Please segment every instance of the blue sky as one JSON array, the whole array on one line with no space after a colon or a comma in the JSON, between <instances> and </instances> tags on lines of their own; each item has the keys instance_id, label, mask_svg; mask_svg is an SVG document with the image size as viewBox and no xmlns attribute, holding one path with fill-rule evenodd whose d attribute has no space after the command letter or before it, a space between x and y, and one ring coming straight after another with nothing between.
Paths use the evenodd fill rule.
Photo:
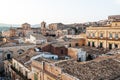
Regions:
<instances>
[{"instance_id":1,"label":"blue sky","mask_svg":"<svg viewBox=\"0 0 120 80\"><path fill-rule=\"evenodd\" d=\"M42 21L44 20L45 21L48 23L54 23L61 22L66 24L71 23L78 23L92 21L97 21L103 19L107 19L108 15L119 15L120 13L120 0L0 0L0 23L20 24L27 22L31 24L38 24Z\"/></svg>"}]
</instances>

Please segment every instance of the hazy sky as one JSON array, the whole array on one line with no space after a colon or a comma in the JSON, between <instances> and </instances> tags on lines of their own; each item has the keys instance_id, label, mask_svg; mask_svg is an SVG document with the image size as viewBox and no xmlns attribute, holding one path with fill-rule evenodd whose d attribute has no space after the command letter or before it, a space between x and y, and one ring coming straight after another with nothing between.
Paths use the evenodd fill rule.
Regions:
<instances>
[{"instance_id":1,"label":"hazy sky","mask_svg":"<svg viewBox=\"0 0 120 80\"><path fill-rule=\"evenodd\" d=\"M120 13L120 0L0 0L0 23L21 24L25 22L27 22L31 24L38 24L42 21L44 20L45 21L48 23L54 23L58 22L67 23L78 23L83 22L94 21L103 19L107 19L107 16L110 15L119 15Z\"/></svg>"}]
</instances>

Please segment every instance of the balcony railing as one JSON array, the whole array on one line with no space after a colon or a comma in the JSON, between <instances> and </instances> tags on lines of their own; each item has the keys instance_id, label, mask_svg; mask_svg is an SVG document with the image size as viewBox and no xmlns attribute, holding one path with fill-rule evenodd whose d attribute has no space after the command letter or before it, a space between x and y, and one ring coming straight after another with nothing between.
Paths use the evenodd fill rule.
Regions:
<instances>
[{"instance_id":1,"label":"balcony railing","mask_svg":"<svg viewBox=\"0 0 120 80\"><path fill-rule=\"evenodd\" d=\"M27 78L28 77L24 75L14 67L12 66L11 65L11 69L17 73L15 74L17 74L24 80L30 80Z\"/></svg>"},{"instance_id":2,"label":"balcony railing","mask_svg":"<svg viewBox=\"0 0 120 80\"><path fill-rule=\"evenodd\" d=\"M115 38L103 37L87 37L87 39L91 39L104 40L108 40L115 41L119 41L120 39L120 38Z\"/></svg>"}]
</instances>

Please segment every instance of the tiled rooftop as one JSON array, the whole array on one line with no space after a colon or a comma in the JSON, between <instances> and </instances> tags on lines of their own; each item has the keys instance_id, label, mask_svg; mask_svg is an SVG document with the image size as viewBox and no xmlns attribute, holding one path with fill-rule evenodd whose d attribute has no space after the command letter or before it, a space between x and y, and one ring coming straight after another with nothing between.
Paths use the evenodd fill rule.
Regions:
<instances>
[{"instance_id":1,"label":"tiled rooftop","mask_svg":"<svg viewBox=\"0 0 120 80\"><path fill-rule=\"evenodd\" d=\"M42 39L46 39L46 37L40 34L33 34L31 35L37 38L35 39L39 39L37 40Z\"/></svg>"},{"instance_id":2,"label":"tiled rooftop","mask_svg":"<svg viewBox=\"0 0 120 80\"><path fill-rule=\"evenodd\" d=\"M30 66L31 62L30 62L26 64L25 63L29 61L30 61L30 59L34 56L41 54L39 53L35 53L32 49L30 50L29 50L24 53L18 57L14 58L15 59L21 63L22 64L29 68L30 68Z\"/></svg>"},{"instance_id":3,"label":"tiled rooftop","mask_svg":"<svg viewBox=\"0 0 120 80\"><path fill-rule=\"evenodd\" d=\"M6 43L2 45L0 45L2 47L8 47L19 46L23 46L34 45L32 44L26 44L28 43L24 44L18 44L10 42L11 43Z\"/></svg>"},{"instance_id":4,"label":"tiled rooftop","mask_svg":"<svg viewBox=\"0 0 120 80\"><path fill-rule=\"evenodd\" d=\"M59 60L47 59L40 57L34 60L41 62L44 61L44 62L53 63L59 61Z\"/></svg>"},{"instance_id":5,"label":"tiled rooftop","mask_svg":"<svg viewBox=\"0 0 120 80\"><path fill-rule=\"evenodd\" d=\"M76 61L69 61L61 62L55 65L62 68L63 70L63 72L67 73L80 79L81 80L113 80L119 77L120 77L120 62L115 60L114 61L115 57L114 58L108 57L109 58L105 57L107 58L102 58L87 62L82 62L80 63Z\"/></svg>"}]
</instances>

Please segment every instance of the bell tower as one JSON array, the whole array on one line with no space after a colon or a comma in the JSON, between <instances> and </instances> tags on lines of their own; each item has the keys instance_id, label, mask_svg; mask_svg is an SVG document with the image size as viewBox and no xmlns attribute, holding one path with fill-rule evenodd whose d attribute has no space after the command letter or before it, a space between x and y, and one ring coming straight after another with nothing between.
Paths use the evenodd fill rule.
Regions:
<instances>
[{"instance_id":1,"label":"bell tower","mask_svg":"<svg viewBox=\"0 0 120 80\"><path fill-rule=\"evenodd\" d=\"M46 22L42 21L44 22L41 22L41 33L44 35L46 35Z\"/></svg>"},{"instance_id":2,"label":"bell tower","mask_svg":"<svg viewBox=\"0 0 120 80\"><path fill-rule=\"evenodd\" d=\"M46 22L42 21L44 22L41 22L41 29L46 29Z\"/></svg>"}]
</instances>

